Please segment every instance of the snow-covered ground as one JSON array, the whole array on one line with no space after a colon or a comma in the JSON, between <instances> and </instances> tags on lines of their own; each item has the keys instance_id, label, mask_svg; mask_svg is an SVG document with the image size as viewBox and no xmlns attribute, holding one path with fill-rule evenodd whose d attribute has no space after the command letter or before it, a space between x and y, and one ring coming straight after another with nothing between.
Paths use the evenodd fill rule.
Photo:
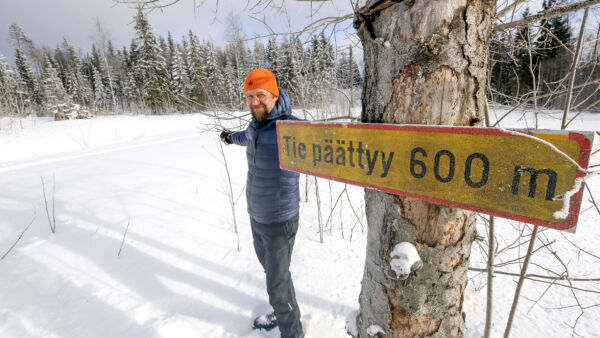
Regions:
<instances>
[{"instance_id":1,"label":"snow-covered ground","mask_svg":"<svg viewBox=\"0 0 600 338\"><path fill-rule=\"evenodd\" d=\"M197 128L208 122L205 116L196 115L99 117L93 120L59 121L43 118L23 119L23 127L6 119L0 120L0 255L5 254L32 220L31 226L0 265L0 337L279 337L277 329L268 333L250 330L252 318L269 310L263 273L253 251L244 195L236 204L240 249L239 253L225 186L226 178L216 134ZM291 267L307 337L346 337L345 321L356 313L365 256L366 235L345 198L335 210L325 230L323 245L319 241L314 179L309 179L309 201L301 203L301 223ZM512 331L512 337L538 336L553 337L570 336L578 314L577 299L583 307L600 303L600 287L597 283L575 282L576 287L596 292L568 289L528 280L525 284ZM536 252L529 272L548 275L544 268L563 272L558 256L568 268L569 277L600 278L599 216L586 195L576 235L545 229L538 245L550 244ZM486 275L471 271L464 305L467 321L467 337L481 337L485 323ZM516 278L499 274L495 279L493 337L502 335L511 304ZM236 199L244 190L246 170L244 148L231 145L225 149ZM577 323L576 333L593 338L599 329L600 307L588 307ZM338 183L319 180L324 223L343 186ZM499 219L496 225L500 248L510 245L524 225ZM569 128L583 130L600 130L600 115L583 114ZM506 127L534 127L534 116L512 114L499 125ZM363 188L347 186L354 208L362 216ZM524 245L500 254L499 262L522 256L527 247L527 235L519 240ZM540 115L538 127L556 129L560 124L559 114ZM474 244L471 267L485 267L484 248ZM43 179L51 215L54 201L56 233L51 233L42 190ZM600 197L600 179L589 182L596 198ZM499 268L505 271L518 272L517 264ZM478 225L481 236L486 237L484 223ZM305 176L300 179L304 198ZM53 179L56 193L52 199ZM592 165L600 161L592 157Z\"/></svg>"}]
</instances>

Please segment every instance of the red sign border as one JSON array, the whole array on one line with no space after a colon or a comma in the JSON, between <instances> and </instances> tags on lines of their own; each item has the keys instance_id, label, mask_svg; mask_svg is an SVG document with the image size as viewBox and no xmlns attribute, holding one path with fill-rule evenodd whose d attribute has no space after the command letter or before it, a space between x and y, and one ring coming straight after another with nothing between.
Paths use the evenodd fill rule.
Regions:
<instances>
[{"instance_id":1,"label":"red sign border","mask_svg":"<svg viewBox=\"0 0 600 338\"><path fill-rule=\"evenodd\" d=\"M575 227L577 223L583 195L583 184L578 192L571 197L568 217L562 222L551 222L544 220L502 212L446 200L377 186L310 172L284 166L279 155L280 163L280 168L292 171L367 188L371 188L388 193L398 195L425 200L432 203L479 212L486 214L532 224L553 228L559 230L567 230ZM298 121L277 121L277 136L280 140L280 125L296 125L318 127L332 127L356 129L379 130L414 131L440 133L480 135L520 137L526 138L527 136L514 134L501 129L476 127L447 126L413 125L378 124L368 123L329 123ZM575 140L580 146L579 158L577 162L581 168L587 169L591 152L591 141L583 134L570 131L568 135L569 140ZM578 170L576 176L578 178L585 176L585 172ZM532 136L532 131L518 131Z\"/></svg>"}]
</instances>

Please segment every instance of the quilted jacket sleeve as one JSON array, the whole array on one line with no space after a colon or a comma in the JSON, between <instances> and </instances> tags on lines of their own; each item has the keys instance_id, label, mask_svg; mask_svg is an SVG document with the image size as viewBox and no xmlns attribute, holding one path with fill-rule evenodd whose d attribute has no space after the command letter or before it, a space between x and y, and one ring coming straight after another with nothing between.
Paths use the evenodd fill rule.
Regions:
<instances>
[{"instance_id":1,"label":"quilted jacket sleeve","mask_svg":"<svg viewBox=\"0 0 600 338\"><path fill-rule=\"evenodd\" d=\"M247 142L247 138L246 133L247 130L242 130L244 131L235 132L229 135L229 140L233 143L237 145L244 146L246 146Z\"/></svg>"}]
</instances>

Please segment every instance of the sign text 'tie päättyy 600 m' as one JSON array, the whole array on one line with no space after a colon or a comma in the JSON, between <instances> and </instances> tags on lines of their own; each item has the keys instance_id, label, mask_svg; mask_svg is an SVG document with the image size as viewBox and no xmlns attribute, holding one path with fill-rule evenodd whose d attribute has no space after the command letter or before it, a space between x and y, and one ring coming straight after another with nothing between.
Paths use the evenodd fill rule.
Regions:
<instances>
[{"instance_id":1,"label":"sign text 'tie p\u00e4\u00e4ttyy 600 m'","mask_svg":"<svg viewBox=\"0 0 600 338\"><path fill-rule=\"evenodd\" d=\"M281 168L365 187L371 187L385 192L417 198L444 205L466 209L562 230L573 228L577 222L584 187L575 180L585 175L590 155L593 133L542 130L516 131L488 128L454 127L413 125L322 123L279 121L277 125L280 164Z\"/></svg>"}]
</instances>

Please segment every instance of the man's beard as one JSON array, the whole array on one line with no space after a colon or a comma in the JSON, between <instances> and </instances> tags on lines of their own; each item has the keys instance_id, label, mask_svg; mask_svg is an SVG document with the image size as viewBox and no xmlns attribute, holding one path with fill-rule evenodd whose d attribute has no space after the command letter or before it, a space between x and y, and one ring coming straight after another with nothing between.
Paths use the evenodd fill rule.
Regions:
<instances>
[{"instance_id":1,"label":"man's beard","mask_svg":"<svg viewBox=\"0 0 600 338\"><path fill-rule=\"evenodd\" d=\"M259 122L263 121L267 119L269 113L268 113L265 105L257 105L259 106L251 107L250 109L252 116L254 120Z\"/></svg>"}]
</instances>

